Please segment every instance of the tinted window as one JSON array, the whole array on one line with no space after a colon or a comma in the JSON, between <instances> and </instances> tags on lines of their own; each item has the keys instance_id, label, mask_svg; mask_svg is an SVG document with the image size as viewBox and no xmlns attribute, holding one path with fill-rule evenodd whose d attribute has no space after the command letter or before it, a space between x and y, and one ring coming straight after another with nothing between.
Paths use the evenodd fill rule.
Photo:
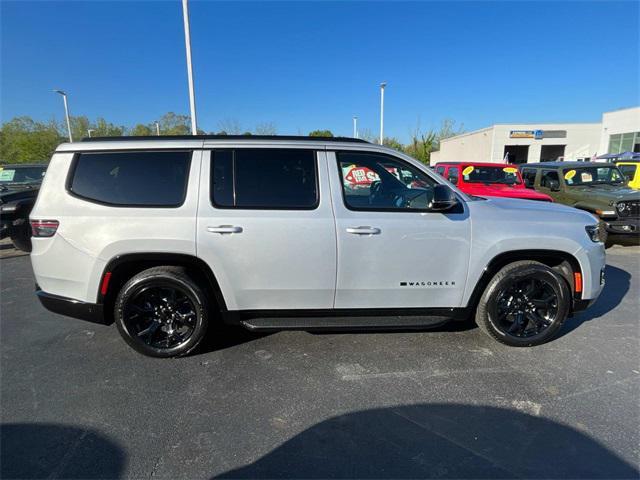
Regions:
<instances>
[{"instance_id":1,"label":"tinted window","mask_svg":"<svg viewBox=\"0 0 640 480\"><path fill-rule=\"evenodd\" d=\"M46 170L46 166L38 166L24 167L20 166L16 167L4 167L0 166L0 184L24 183L24 184L41 182Z\"/></svg>"},{"instance_id":2,"label":"tinted window","mask_svg":"<svg viewBox=\"0 0 640 480\"><path fill-rule=\"evenodd\" d=\"M214 205L218 207L277 209L314 209L318 203L318 189L317 185L315 152L311 150L295 149L239 149L237 150L220 150L212 152L212 181L211 194Z\"/></svg>"},{"instance_id":3,"label":"tinted window","mask_svg":"<svg viewBox=\"0 0 640 480\"><path fill-rule=\"evenodd\" d=\"M78 155L75 162L75 167L69 188L71 192L87 199L114 205L131 206L157 206L161 207L178 206L184 201L191 156L191 152L146 152L90 153L83 153Z\"/></svg>"},{"instance_id":4,"label":"tinted window","mask_svg":"<svg viewBox=\"0 0 640 480\"><path fill-rule=\"evenodd\" d=\"M450 167L448 171L447 178L451 183L456 184L458 183L459 174L458 169L458 167Z\"/></svg>"},{"instance_id":5,"label":"tinted window","mask_svg":"<svg viewBox=\"0 0 640 480\"><path fill-rule=\"evenodd\" d=\"M445 171L445 167L443 166L439 166L436 168L436 172L440 175L443 176L443 175Z\"/></svg>"},{"instance_id":6,"label":"tinted window","mask_svg":"<svg viewBox=\"0 0 640 480\"><path fill-rule=\"evenodd\" d=\"M621 171L625 178L629 181L633 180L637 165L618 165L619 170Z\"/></svg>"},{"instance_id":7,"label":"tinted window","mask_svg":"<svg viewBox=\"0 0 640 480\"><path fill-rule=\"evenodd\" d=\"M536 174L536 170L534 169L522 169L521 173L524 181L525 186L528 188L534 188Z\"/></svg>"},{"instance_id":8,"label":"tinted window","mask_svg":"<svg viewBox=\"0 0 640 480\"><path fill-rule=\"evenodd\" d=\"M559 177L557 171L553 170L543 170L541 179L540 184L541 186L546 188L550 188L550 181L554 181L559 183Z\"/></svg>"},{"instance_id":9,"label":"tinted window","mask_svg":"<svg viewBox=\"0 0 640 480\"><path fill-rule=\"evenodd\" d=\"M346 206L353 209L371 210L402 209L427 209L433 198L433 187L435 183L429 176L417 169L389 156L364 153L343 152L338 154L338 167L341 172L344 198Z\"/></svg>"}]
</instances>

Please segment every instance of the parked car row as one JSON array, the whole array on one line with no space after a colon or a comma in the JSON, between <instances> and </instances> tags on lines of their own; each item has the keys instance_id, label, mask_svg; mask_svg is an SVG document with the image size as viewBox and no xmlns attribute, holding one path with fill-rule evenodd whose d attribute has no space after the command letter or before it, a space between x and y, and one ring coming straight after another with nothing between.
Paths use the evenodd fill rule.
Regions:
<instances>
[{"instance_id":1,"label":"parked car row","mask_svg":"<svg viewBox=\"0 0 640 480\"><path fill-rule=\"evenodd\" d=\"M18 164L14 165L0 165L0 240L9 237L16 248L27 252L31 250L31 230L29 224L29 216L37 197L39 189L47 167L43 164Z\"/></svg>"},{"instance_id":2,"label":"parked car row","mask_svg":"<svg viewBox=\"0 0 640 480\"><path fill-rule=\"evenodd\" d=\"M639 222L640 212L640 192L632 188L638 180L638 162L618 162L618 164L562 161L524 164L517 166L507 164L463 162L438 163L435 167L436 172L458 186L463 191L469 194L485 197L509 197L562 203L590 213L600 219L607 234L637 237L640 232Z\"/></svg>"}]
</instances>

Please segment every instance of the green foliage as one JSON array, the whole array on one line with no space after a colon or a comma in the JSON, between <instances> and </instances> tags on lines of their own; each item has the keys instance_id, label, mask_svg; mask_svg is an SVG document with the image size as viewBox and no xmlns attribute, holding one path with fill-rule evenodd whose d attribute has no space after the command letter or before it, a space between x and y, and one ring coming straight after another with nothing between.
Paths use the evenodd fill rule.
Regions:
<instances>
[{"instance_id":1,"label":"green foliage","mask_svg":"<svg viewBox=\"0 0 640 480\"><path fill-rule=\"evenodd\" d=\"M155 127L153 130L151 126L142 124L137 124L129 131L129 135L136 136L149 136L154 135L156 134Z\"/></svg>"},{"instance_id":2,"label":"green foliage","mask_svg":"<svg viewBox=\"0 0 640 480\"><path fill-rule=\"evenodd\" d=\"M177 114L173 112L169 112L162 116L158 121L160 128L161 135L187 135L191 134L190 116L186 115Z\"/></svg>"},{"instance_id":3,"label":"green foliage","mask_svg":"<svg viewBox=\"0 0 640 480\"><path fill-rule=\"evenodd\" d=\"M312 137L334 137L333 133L329 130L315 130L310 132L309 131L309 136Z\"/></svg>"},{"instance_id":4,"label":"green foliage","mask_svg":"<svg viewBox=\"0 0 640 480\"><path fill-rule=\"evenodd\" d=\"M35 121L25 116L15 118L3 124L0 130L0 160L4 163L36 163L47 162L58 145L67 139L61 137L55 122L43 123Z\"/></svg>"},{"instance_id":5,"label":"green foliage","mask_svg":"<svg viewBox=\"0 0 640 480\"><path fill-rule=\"evenodd\" d=\"M383 141L383 145L394 149L403 152L405 148L404 146L397 138L393 137L385 137Z\"/></svg>"}]
</instances>

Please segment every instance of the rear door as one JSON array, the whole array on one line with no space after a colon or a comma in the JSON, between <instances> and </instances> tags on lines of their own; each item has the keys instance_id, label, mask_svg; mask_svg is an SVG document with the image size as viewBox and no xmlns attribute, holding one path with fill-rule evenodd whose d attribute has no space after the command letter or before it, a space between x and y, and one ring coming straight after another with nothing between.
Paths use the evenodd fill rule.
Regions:
<instances>
[{"instance_id":1,"label":"rear door","mask_svg":"<svg viewBox=\"0 0 640 480\"><path fill-rule=\"evenodd\" d=\"M332 307L335 292L336 254L335 226L332 211L324 152L311 149L279 148L224 148L204 152L197 226L197 255L207 262L216 276L229 310L324 309Z\"/></svg>"},{"instance_id":2,"label":"rear door","mask_svg":"<svg viewBox=\"0 0 640 480\"><path fill-rule=\"evenodd\" d=\"M461 303L468 266L470 246L470 220L467 208L462 203L457 211L446 213L428 212L418 207L419 202L407 203L407 199L418 199L422 192L427 194L436 182L431 176L409 163L397 157L375 152L355 151L327 152L336 224L338 247L338 265L335 306L339 309L458 307ZM441 255L445 245L448 255Z\"/></svg>"}]
</instances>

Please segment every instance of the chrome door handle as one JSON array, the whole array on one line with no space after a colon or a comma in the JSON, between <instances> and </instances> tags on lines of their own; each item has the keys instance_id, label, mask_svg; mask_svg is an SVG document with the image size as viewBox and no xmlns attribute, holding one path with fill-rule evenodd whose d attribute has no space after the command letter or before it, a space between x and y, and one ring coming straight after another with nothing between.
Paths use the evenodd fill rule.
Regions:
<instances>
[{"instance_id":1,"label":"chrome door handle","mask_svg":"<svg viewBox=\"0 0 640 480\"><path fill-rule=\"evenodd\" d=\"M227 234L240 233L243 231L242 227L229 225L222 225L218 226L213 226L207 227L207 231L211 233Z\"/></svg>"},{"instance_id":2,"label":"chrome door handle","mask_svg":"<svg viewBox=\"0 0 640 480\"><path fill-rule=\"evenodd\" d=\"M381 233L381 229L379 228L367 226L360 226L358 227L350 227L346 228L346 232L348 233L360 235L376 235Z\"/></svg>"}]
</instances>

